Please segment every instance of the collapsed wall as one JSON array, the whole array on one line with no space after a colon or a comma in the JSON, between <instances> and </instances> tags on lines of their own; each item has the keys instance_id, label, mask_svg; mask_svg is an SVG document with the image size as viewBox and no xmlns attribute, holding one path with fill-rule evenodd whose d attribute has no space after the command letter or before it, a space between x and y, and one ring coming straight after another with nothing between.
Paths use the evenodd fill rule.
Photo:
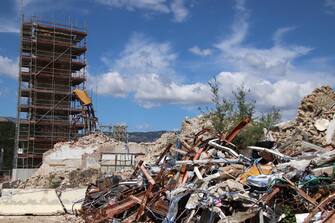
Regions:
<instances>
[{"instance_id":1,"label":"collapsed wall","mask_svg":"<svg viewBox=\"0 0 335 223\"><path fill-rule=\"evenodd\" d=\"M335 111L334 107L335 103L335 91L329 86L323 86L315 89L311 94L304 97L298 108L297 117L293 120L277 125L271 132L274 139L281 147L282 151L288 155L295 155L301 152L302 148L301 142L304 141L312 143L321 146L331 145L335 147L335 142L332 136L335 125Z\"/></svg>"},{"instance_id":2,"label":"collapsed wall","mask_svg":"<svg viewBox=\"0 0 335 223\"><path fill-rule=\"evenodd\" d=\"M195 135L196 134L202 130L205 129L213 129L212 124L210 119L204 115L198 115L198 116L191 118L186 117L182 123L181 127L180 136L182 138L186 137L191 139L192 138L193 139Z\"/></svg>"},{"instance_id":3,"label":"collapsed wall","mask_svg":"<svg viewBox=\"0 0 335 223\"><path fill-rule=\"evenodd\" d=\"M62 142L55 144L54 148L43 155L43 163L33 176L24 181L12 186L20 188L54 188L63 183L67 187L83 187L95 181L101 176L101 154L106 153L119 153L117 154L127 153L136 154L136 162L143 159L146 164L154 163L165 148L172 143L172 148L176 148L177 140L178 137L186 138L185 142L192 143L186 139L192 139L196 133L205 128L211 128L210 121L200 114L199 116L191 118L187 118L182 122L181 129L178 136L176 132L167 132L161 135L161 137L154 142L146 143L137 143L131 142L126 144L123 142L117 141L101 133L94 133L80 138L76 141ZM131 174L131 168L123 168L124 169L113 172L120 173L124 176Z\"/></svg>"},{"instance_id":4,"label":"collapsed wall","mask_svg":"<svg viewBox=\"0 0 335 223\"><path fill-rule=\"evenodd\" d=\"M72 170L77 169L86 170L91 168L94 169L99 169L101 165L100 164L103 154L134 154L139 156L145 154L146 147L145 144L131 143L133 142L128 143L117 141L101 133L95 133L85 136L74 142L64 142L56 144L53 150L46 152L43 156L43 163L41 167L36 174L41 175L47 174L51 172L56 170L60 171L65 170Z\"/></svg>"},{"instance_id":5,"label":"collapsed wall","mask_svg":"<svg viewBox=\"0 0 335 223\"><path fill-rule=\"evenodd\" d=\"M184 139L186 144L192 145L195 135L199 132L204 129L212 129L212 125L210 120L206 116L202 115L199 115L191 118L187 117L183 120L179 133L173 132L167 132L161 135L161 137L151 144L147 144L147 152L144 158L144 162L151 164L155 163L157 159L165 148L170 144L172 144L172 149L176 149L178 139ZM207 133L202 134L202 140L212 136L208 132Z\"/></svg>"},{"instance_id":6,"label":"collapsed wall","mask_svg":"<svg viewBox=\"0 0 335 223\"><path fill-rule=\"evenodd\" d=\"M56 188L62 184L66 187L85 187L91 183L96 181L101 175L101 162L102 154L135 154L139 156L143 156L146 149L145 144L130 143L126 144L124 142L116 141L101 133L94 133L78 139L77 141L62 142L55 144L54 148L43 154L43 163L39 169L35 172L33 176L22 182L19 182L12 187L25 188ZM126 175L130 172L128 167L121 171Z\"/></svg>"}]
</instances>

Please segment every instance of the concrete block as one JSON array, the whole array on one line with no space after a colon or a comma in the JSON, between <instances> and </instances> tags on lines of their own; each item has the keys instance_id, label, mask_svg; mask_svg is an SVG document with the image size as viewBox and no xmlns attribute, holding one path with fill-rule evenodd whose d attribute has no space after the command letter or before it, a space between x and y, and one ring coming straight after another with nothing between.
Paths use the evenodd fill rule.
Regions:
<instances>
[{"instance_id":1,"label":"concrete block","mask_svg":"<svg viewBox=\"0 0 335 223\"><path fill-rule=\"evenodd\" d=\"M37 168L32 168L28 169L28 168L26 169L13 169L12 172L12 180L14 181L19 179L23 181L25 180L34 174L37 170Z\"/></svg>"},{"instance_id":2,"label":"concrete block","mask_svg":"<svg viewBox=\"0 0 335 223\"><path fill-rule=\"evenodd\" d=\"M3 195L0 199L0 215L52 215L64 213L64 211L56 194L55 190L45 189L47 190L39 190L35 189L31 190L26 189L28 190L11 191L12 195L6 196L7 192L3 191Z\"/></svg>"},{"instance_id":3,"label":"concrete block","mask_svg":"<svg viewBox=\"0 0 335 223\"><path fill-rule=\"evenodd\" d=\"M58 198L54 189L3 189L2 193L2 197L0 197L0 215L6 215L10 216L21 215L49 215L64 214L65 212ZM68 189L62 192L61 199L66 209L70 213L72 213L72 207L73 203L85 197L86 188L80 188L78 189ZM80 209L82 202L75 204L73 209Z\"/></svg>"}]
</instances>

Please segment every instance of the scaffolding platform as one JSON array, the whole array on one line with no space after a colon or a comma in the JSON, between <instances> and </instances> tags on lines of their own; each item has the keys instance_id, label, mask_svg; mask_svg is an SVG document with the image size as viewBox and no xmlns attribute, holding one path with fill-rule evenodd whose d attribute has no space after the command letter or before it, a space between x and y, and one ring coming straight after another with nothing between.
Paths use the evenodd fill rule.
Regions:
<instances>
[{"instance_id":1,"label":"scaffolding platform","mask_svg":"<svg viewBox=\"0 0 335 223\"><path fill-rule=\"evenodd\" d=\"M20 46L20 61L18 94L16 135L15 146L15 168L35 168L41 165L43 153L53 148L53 145L58 142L71 140L77 137L81 134L85 134L86 127L81 114L85 112L80 104L73 94L74 89L85 90L86 72L86 42L87 32L85 28L79 28L72 25L65 25L41 21L34 17L27 21L23 20L21 25Z\"/></svg>"}]
</instances>

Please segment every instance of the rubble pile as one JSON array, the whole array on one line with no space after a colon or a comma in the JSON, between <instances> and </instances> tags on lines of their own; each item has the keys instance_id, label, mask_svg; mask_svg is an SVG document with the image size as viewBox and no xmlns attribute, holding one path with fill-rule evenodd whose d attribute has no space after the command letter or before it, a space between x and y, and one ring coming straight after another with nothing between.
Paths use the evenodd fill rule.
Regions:
<instances>
[{"instance_id":1,"label":"rubble pile","mask_svg":"<svg viewBox=\"0 0 335 223\"><path fill-rule=\"evenodd\" d=\"M76 140L65 142L60 142L55 144L53 149L48 151L48 153L52 153L53 151L57 150L66 145L67 145L71 148L82 147L89 146L93 147L94 146L100 145L109 142L114 142L116 141L109 137L104 134L99 132L95 132L95 133L90 134L79 138Z\"/></svg>"},{"instance_id":2,"label":"rubble pile","mask_svg":"<svg viewBox=\"0 0 335 223\"><path fill-rule=\"evenodd\" d=\"M104 151L106 149L110 151L115 149L123 148L125 143L116 141L113 139L101 133L96 132L82 137L75 141L61 142L55 144L53 149L46 152L43 157L43 163L39 169L30 177L23 181L19 180L11 183L11 188L18 188L22 189L37 188L41 189L56 188L60 185L64 186L64 188L86 187L97 180L102 174L100 170L100 166L92 164L92 157L97 156L97 162L99 161L100 155L100 150ZM129 143L128 145L129 149L134 147L140 150L146 146L135 143ZM125 170L122 170L117 172L127 177L129 171ZM89 159L88 162L92 165L84 165L86 160L84 159Z\"/></svg>"},{"instance_id":3,"label":"rubble pile","mask_svg":"<svg viewBox=\"0 0 335 223\"><path fill-rule=\"evenodd\" d=\"M75 141L64 142L60 142L54 145L54 148L44 153L44 158L43 163L39 169L29 178L23 181L12 182L10 187L23 189L24 188L41 188L45 189L50 188L55 188L61 184L66 188L85 187L95 182L97 178L103 175L100 170L100 166L96 165L92 165L88 167L82 165L83 161L79 162L75 159L74 155L81 159L89 158L98 154L100 150L114 151L120 148L125 148L125 143L123 142L117 141L101 133L97 132L82 137ZM169 144L176 144L176 132L167 132L154 142L150 143L135 143L131 142L127 144L127 148L141 152L145 155L145 161L148 163L154 163L164 148ZM131 171L125 169L114 171L125 177L130 175ZM52 156L53 161L50 161L50 156ZM59 161L54 161L59 159Z\"/></svg>"},{"instance_id":4,"label":"rubble pile","mask_svg":"<svg viewBox=\"0 0 335 223\"><path fill-rule=\"evenodd\" d=\"M212 124L210 120L206 117L204 115L201 115L191 118L186 117L182 124L180 133L180 137L184 138L188 138L193 139L197 133L204 129L212 129Z\"/></svg>"},{"instance_id":5,"label":"rubble pile","mask_svg":"<svg viewBox=\"0 0 335 223\"><path fill-rule=\"evenodd\" d=\"M321 146L331 145L335 147L335 141L331 140L332 136L328 137L326 136L334 131L326 131L335 121L333 121L335 113L335 94L332 88L328 86L322 86L324 87L317 88L309 95L303 98L299 107L298 110L296 119L277 125L271 132L274 139L280 146L279 150L285 154L293 156L301 153L303 149L302 141L309 142Z\"/></svg>"},{"instance_id":6,"label":"rubble pile","mask_svg":"<svg viewBox=\"0 0 335 223\"><path fill-rule=\"evenodd\" d=\"M13 183L12 188L56 188L56 186L62 184L67 188L84 187L96 181L97 178L102 175L99 167L93 168L82 168L79 162L75 164L76 162L72 161L74 153L82 152L82 156L91 156L96 151L102 148L108 148L121 147L122 142L117 141L101 133L97 132L82 137L76 140L65 142L60 142L54 145L54 148L44 153L44 160L42 166L36 171L34 175L24 181L20 181ZM154 142L150 143L128 143L128 147L133 147L145 154L144 160L148 163L154 163L160 155L161 151L165 149L167 145L172 144L175 149L177 138L177 136L175 132L167 132ZM207 121L201 116L190 119L186 118L182 125L182 126L181 135L194 134L193 129L200 129L203 124ZM67 149L65 159L60 159L59 164L51 163L50 165L49 156L59 158L65 156L60 153ZM117 172L125 176L129 175L129 171L125 170L121 170ZM66 168L65 162L71 163L76 168Z\"/></svg>"},{"instance_id":7,"label":"rubble pile","mask_svg":"<svg viewBox=\"0 0 335 223\"><path fill-rule=\"evenodd\" d=\"M243 153L232 143L235 138L251 120L247 116L229 132L219 135L214 132L210 120L203 115L185 119L180 132L168 132L152 143L124 143L115 141L100 133L91 134L76 141L57 143L53 149L44 154L42 166L32 177L23 182L14 182L12 188L55 188L59 193L64 188L87 187L85 198L81 199L81 210L75 210L75 214L81 217L86 223L119 222L162 222L166 223L179 222L187 223L218 222L228 222L232 223L245 222L295 222L299 223L318 222L335 223L335 145L334 141L335 125L335 92L328 86L316 89L301 101L296 119L278 125L269 131L264 131L266 141L261 141L249 146L247 153ZM103 154L141 155L134 156L136 161L132 169L115 170L112 174L102 175L99 163Z\"/></svg>"},{"instance_id":8,"label":"rubble pile","mask_svg":"<svg viewBox=\"0 0 335 223\"><path fill-rule=\"evenodd\" d=\"M162 134L160 138L158 138L155 142L151 143L140 143L140 144L145 146L146 148L145 155L146 153L144 160L148 163L155 163L155 162L160 155L162 150L164 150L168 144L176 145L177 136L175 132L167 132L163 134Z\"/></svg>"},{"instance_id":9,"label":"rubble pile","mask_svg":"<svg viewBox=\"0 0 335 223\"><path fill-rule=\"evenodd\" d=\"M57 188L61 186L61 185L65 188L69 188L86 187L97 180L101 175L98 169L92 169L82 170L76 169L78 170L64 171L57 171L51 172L46 175L40 175L36 174L24 181L20 181L17 185L12 187L20 189L34 189Z\"/></svg>"},{"instance_id":10,"label":"rubble pile","mask_svg":"<svg viewBox=\"0 0 335 223\"><path fill-rule=\"evenodd\" d=\"M172 149L176 149L177 144L184 143L190 143L196 135L198 133L205 130L209 130L213 128L212 127L210 120L202 115L201 115L191 118L186 117L182 123L180 132L179 132L178 136L176 132L167 132L161 135L162 136L152 143L144 143L147 149L146 151L146 155L144 159L145 163L155 163L157 159L161 154L161 153L170 143ZM201 136L201 139L207 138L211 137L208 131L204 131ZM179 140L182 139L182 141Z\"/></svg>"},{"instance_id":11,"label":"rubble pile","mask_svg":"<svg viewBox=\"0 0 335 223\"><path fill-rule=\"evenodd\" d=\"M324 151L315 150L307 155L288 156L277 150L275 142L261 142L256 146L250 146L251 156L247 157L239 153L231 142L249 121L247 117L223 138L217 136L205 128L200 128L197 132L189 131L189 135L184 133L177 136L176 144L168 144L161 152L155 162L148 163L140 161L131 176L125 179L118 175L114 175L99 179L87 188L85 199L78 214L87 222L224 222L279 222L283 220L287 222L309 222L313 221L334 222L335 218L335 185L333 164L335 159L335 152L332 148Z\"/></svg>"}]
</instances>

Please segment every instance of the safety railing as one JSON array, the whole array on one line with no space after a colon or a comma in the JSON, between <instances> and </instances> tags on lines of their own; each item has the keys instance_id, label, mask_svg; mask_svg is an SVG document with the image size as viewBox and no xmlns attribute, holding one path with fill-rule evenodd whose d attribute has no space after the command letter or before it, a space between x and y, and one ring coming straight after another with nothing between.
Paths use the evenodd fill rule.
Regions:
<instances>
[{"instance_id":1,"label":"safety railing","mask_svg":"<svg viewBox=\"0 0 335 223\"><path fill-rule=\"evenodd\" d=\"M54 68L46 68L43 70L43 74L53 75L57 76L58 75L68 76L71 74L73 78L74 77L86 77L85 72L83 69L71 73L71 72L72 71L68 69ZM30 68L28 67L22 67L21 71L26 73L30 72ZM44 67L38 66L34 66L35 69L36 67L36 71L40 70ZM34 72L34 71L35 70L31 71Z\"/></svg>"}]
</instances>

